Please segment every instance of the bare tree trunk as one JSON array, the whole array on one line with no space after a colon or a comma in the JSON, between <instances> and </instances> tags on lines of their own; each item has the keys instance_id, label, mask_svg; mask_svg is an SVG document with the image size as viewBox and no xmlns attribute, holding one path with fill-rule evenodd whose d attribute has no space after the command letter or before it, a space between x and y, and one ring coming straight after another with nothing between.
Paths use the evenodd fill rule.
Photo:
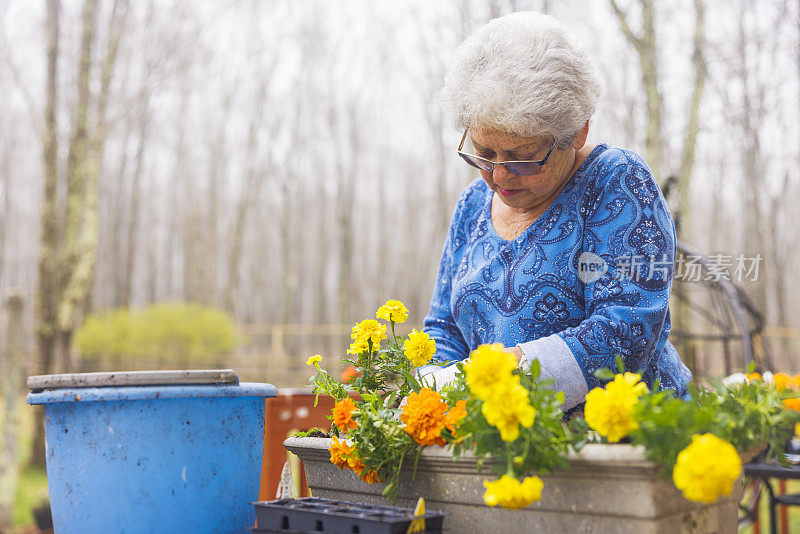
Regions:
<instances>
[{"instance_id":1,"label":"bare tree trunk","mask_svg":"<svg viewBox=\"0 0 800 534\"><path fill-rule=\"evenodd\" d=\"M635 49L638 55L643 87L646 95L647 121L645 148L646 152L645 156L648 165L659 182L665 178L663 164L665 146L662 127L663 101L659 86L655 20L655 10L653 0L640 0L642 15L642 27L640 35L635 34L628 22L627 14L620 8L615 0L609 0L627 40Z\"/></svg>"},{"instance_id":2,"label":"bare tree trunk","mask_svg":"<svg viewBox=\"0 0 800 534\"><path fill-rule=\"evenodd\" d=\"M707 77L707 69L704 57L705 39L705 13L703 0L694 0L695 17L694 50L692 59L695 75L695 83L689 109L689 116L684 137L683 155L678 173L678 187L679 197L677 213L677 234L683 239L688 241L691 235L690 187L695 158L695 151L699 127L699 112Z\"/></svg>"},{"instance_id":3,"label":"bare tree trunk","mask_svg":"<svg viewBox=\"0 0 800 534\"><path fill-rule=\"evenodd\" d=\"M748 223L744 225L745 231L745 244L748 254L758 252L766 241L763 228L764 220L762 210L764 175L764 159L761 149L761 127L765 114L764 106L766 83L752 78L758 70L758 65L752 69L748 64L748 46L754 46L754 55L757 59L761 58L763 43L761 37L749 38L746 32L744 17L756 12L751 9L743 12L739 18L739 27L737 47L739 79L741 90L741 104L739 125L742 132L742 144L740 151L745 189L745 202L744 209ZM754 303L759 310L765 313L767 305L767 286L763 276L752 282L751 291ZM748 6L753 7L752 2L747 2Z\"/></svg>"},{"instance_id":4,"label":"bare tree trunk","mask_svg":"<svg viewBox=\"0 0 800 534\"><path fill-rule=\"evenodd\" d=\"M97 20L98 6L96 0L86 0L84 8L82 49L78 86L79 97L75 135L70 150L73 155L72 165L68 162L68 178L66 260L64 267L65 284L59 306L59 326L64 370L71 371L71 346L73 332L81 320L81 316L90 311L91 295L95 270L98 240L98 189L108 128L106 119L111 83L116 64L117 55L127 13L127 0L115 0L111 12L106 53L101 66L100 89L94 111L94 126L90 132L87 119L91 103L90 74L93 61L91 52Z\"/></svg>"},{"instance_id":5,"label":"bare tree trunk","mask_svg":"<svg viewBox=\"0 0 800 534\"><path fill-rule=\"evenodd\" d=\"M127 186L129 179L128 174L128 163L130 159L128 152L128 146L132 128L131 121L126 119L123 138L123 148L118 167L113 177L114 183L111 187L100 187L100 208L107 204L104 210L107 225L100 225L98 244L100 250L110 248L115 252L110 255L110 265L104 268L108 271L106 285L111 285L110 298L105 301L115 308L126 307L123 287L124 283L124 265L126 261L122 248L124 227L126 223L126 205L128 201ZM104 226L111 227L104 232Z\"/></svg>"},{"instance_id":6,"label":"bare tree trunk","mask_svg":"<svg viewBox=\"0 0 800 534\"><path fill-rule=\"evenodd\" d=\"M45 112L45 133L43 140L44 183L41 216L41 228L38 289L37 294L37 308L39 359L38 372L43 373L53 372L59 294L58 271L58 127L56 111L58 106L58 63L60 30L59 19L59 0L47 0L47 82ZM31 460L35 465L44 465L44 423L42 410L37 410Z\"/></svg>"},{"instance_id":7,"label":"bare tree trunk","mask_svg":"<svg viewBox=\"0 0 800 534\"><path fill-rule=\"evenodd\" d=\"M92 272L95 251L97 226L96 217L96 183L91 185L92 173L90 160L92 151L89 127L89 117L91 102L90 76L93 59L92 54L98 8L97 0L85 0L82 15L82 34L77 85L77 99L75 111L75 121L69 147L66 172L66 210L61 258L59 267L60 290L57 321L58 337L58 369L68 371L70 359L69 348L70 333L73 328L77 312L85 297Z\"/></svg>"},{"instance_id":8,"label":"bare tree trunk","mask_svg":"<svg viewBox=\"0 0 800 534\"><path fill-rule=\"evenodd\" d=\"M149 97L143 88L140 98L141 109L139 115L139 142L135 159L135 166L131 181L131 188L128 209L129 217L126 237L124 241L126 245L125 259L120 294L119 305L126 308L130 306L133 296L133 275L135 262L138 252L139 218L141 207L141 189L142 175L144 171L144 155L147 139L149 116Z\"/></svg>"},{"instance_id":9,"label":"bare tree trunk","mask_svg":"<svg viewBox=\"0 0 800 534\"><path fill-rule=\"evenodd\" d=\"M267 92L266 80L267 76L263 75L264 79L258 89L253 108L258 111L252 114L248 128L248 138L246 151L247 173L244 187L237 206L232 236L232 241L228 259L228 282L225 294L225 309L230 313L235 314L240 282L240 268L246 223L250 209L260 193L260 189L264 179L260 171L258 160L259 146L258 129L259 123L263 117L263 112Z\"/></svg>"},{"instance_id":10,"label":"bare tree trunk","mask_svg":"<svg viewBox=\"0 0 800 534\"><path fill-rule=\"evenodd\" d=\"M329 122L333 132L347 127L346 133L340 136L348 142L346 146L339 146L337 158L337 185L335 207L336 212L335 217L336 237L338 241L338 283L337 287L338 323L345 324L351 320L352 302L356 297L353 285L353 264L354 259L353 232L354 202L355 189L354 176L358 167L358 155L360 150L359 129L357 122L355 105L351 103L345 110L346 117L337 116L335 109L331 108ZM346 158L349 164L344 164Z\"/></svg>"},{"instance_id":11,"label":"bare tree trunk","mask_svg":"<svg viewBox=\"0 0 800 534\"><path fill-rule=\"evenodd\" d=\"M228 164L228 151L227 130L228 122L223 119L218 126L215 135L209 138L208 145L210 155L207 187L208 191L208 218L209 222L207 232L206 245L207 264L208 268L207 279L209 285L206 289L209 294L209 302L216 302L218 297L218 267L220 251L219 227L220 213L219 205L220 193L220 184L224 181ZM229 117L234 92L230 91L225 95L222 110L222 117Z\"/></svg>"},{"instance_id":12,"label":"bare tree trunk","mask_svg":"<svg viewBox=\"0 0 800 534\"><path fill-rule=\"evenodd\" d=\"M0 439L0 498L0 533L11 533L13 529L13 509L17 490L18 474L19 403L23 385L22 324L23 297L13 293L8 299L7 303L9 316L6 343L4 349L4 360L2 367L2 398L4 402L2 422L2 439Z\"/></svg>"}]
</instances>

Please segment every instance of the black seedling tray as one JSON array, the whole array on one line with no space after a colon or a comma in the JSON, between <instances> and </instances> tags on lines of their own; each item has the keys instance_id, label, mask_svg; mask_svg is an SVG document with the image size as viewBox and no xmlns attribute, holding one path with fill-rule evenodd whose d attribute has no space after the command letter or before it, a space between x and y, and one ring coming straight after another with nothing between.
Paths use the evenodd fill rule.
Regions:
<instances>
[{"instance_id":1,"label":"black seedling tray","mask_svg":"<svg viewBox=\"0 0 800 534\"><path fill-rule=\"evenodd\" d=\"M379 505L371 505L311 497L296 499L284 499L272 501L263 501L254 503L258 526L251 532L296 533L357 534L404 534L415 517L412 509ZM426 533L441 533L445 511L427 511L425 517Z\"/></svg>"}]
</instances>

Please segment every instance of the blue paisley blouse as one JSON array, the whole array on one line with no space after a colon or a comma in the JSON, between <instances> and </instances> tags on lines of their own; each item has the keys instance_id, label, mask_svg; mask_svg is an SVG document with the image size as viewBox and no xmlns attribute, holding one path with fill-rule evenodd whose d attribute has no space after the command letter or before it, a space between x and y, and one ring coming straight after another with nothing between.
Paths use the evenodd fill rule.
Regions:
<instances>
[{"instance_id":1,"label":"blue paisley blouse","mask_svg":"<svg viewBox=\"0 0 800 534\"><path fill-rule=\"evenodd\" d=\"M639 372L650 387L657 379L663 388L682 393L692 376L667 338L671 327L668 305L675 257L675 233L668 207L646 163L635 153L601 144L594 148L546 211L514 240L505 240L495 232L491 219L492 190L479 178L463 191L457 203L443 252L429 313L424 320L424 330L436 341L438 364L448 364L465 359L480 344L497 342L522 348L524 360L539 359L544 377L555 378L557 388L566 392L565 410L583 402L586 392L601 384L593 373L600 368L615 369L615 355L622 355L626 371ZM419 369L422 376L433 369Z\"/></svg>"}]
</instances>

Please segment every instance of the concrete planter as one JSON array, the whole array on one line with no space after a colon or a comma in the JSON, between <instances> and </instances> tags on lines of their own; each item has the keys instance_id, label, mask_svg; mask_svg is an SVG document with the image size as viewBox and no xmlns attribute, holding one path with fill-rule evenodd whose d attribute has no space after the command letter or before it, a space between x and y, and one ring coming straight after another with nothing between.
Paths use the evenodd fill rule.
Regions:
<instances>
[{"instance_id":1,"label":"concrete planter","mask_svg":"<svg viewBox=\"0 0 800 534\"><path fill-rule=\"evenodd\" d=\"M446 448L428 447L423 451L413 482L410 467L401 475L398 505L411 507L419 496L425 497L429 509L446 510L445 531L455 533L511 532L653 534L735 533L737 529L737 508L742 484L737 484L733 495L710 505L701 505L687 501L673 485L657 478L657 465L644 459L643 450L629 445L604 445L592 444L570 458L571 469L543 476L544 488L541 501L519 511L487 507L483 501L483 481L494 479L486 465L483 473L478 473L475 458L471 456L453 460ZM308 485L313 496L385 505L381 484L369 485L359 480L352 472L338 469L329 462L329 439L325 438L288 438L283 445L304 461Z\"/></svg>"}]
</instances>

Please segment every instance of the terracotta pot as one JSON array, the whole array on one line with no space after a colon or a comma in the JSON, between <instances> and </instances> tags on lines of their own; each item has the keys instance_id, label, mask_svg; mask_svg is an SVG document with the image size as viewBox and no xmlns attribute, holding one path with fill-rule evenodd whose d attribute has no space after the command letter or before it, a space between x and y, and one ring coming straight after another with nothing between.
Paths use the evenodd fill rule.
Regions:
<instances>
[{"instance_id":1,"label":"terracotta pot","mask_svg":"<svg viewBox=\"0 0 800 534\"><path fill-rule=\"evenodd\" d=\"M429 447L424 449L413 481L410 467L401 474L398 506L412 506L419 496L425 497L429 509L446 511L445 531L454 533L521 532L624 534L733 533L737 532L737 511L742 486L738 482L732 495L707 506L687 501L670 482L657 478L658 466L644 458L643 449L629 445L590 444L569 458L571 469L543 476L544 486L542 500L520 511L486 507L483 501L483 480L493 480L487 461L482 474L477 471L477 460L470 455L453 460L447 448ZM381 484L369 485L359 480L352 472L338 469L330 463L329 448L330 438L288 438L283 445L304 461L308 484L313 496L384 505Z\"/></svg>"}]
</instances>

